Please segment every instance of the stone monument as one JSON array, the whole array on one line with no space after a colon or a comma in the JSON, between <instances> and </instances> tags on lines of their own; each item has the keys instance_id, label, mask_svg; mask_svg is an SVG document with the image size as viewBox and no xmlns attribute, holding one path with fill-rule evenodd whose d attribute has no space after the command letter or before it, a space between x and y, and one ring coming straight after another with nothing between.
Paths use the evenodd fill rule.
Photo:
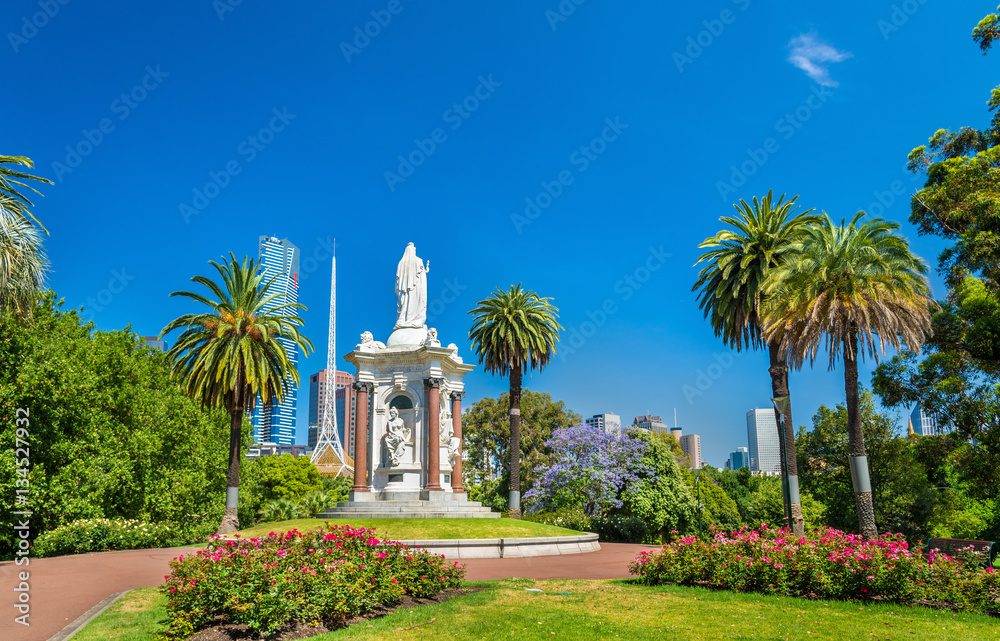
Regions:
<instances>
[{"instance_id":1,"label":"stone monument","mask_svg":"<svg viewBox=\"0 0 1000 641\"><path fill-rule=\"evenodd\" d=\"M428 263L418 258L414 244L409 242L396 269L397 316L392 332L384 343L374 339L374 333L365 330L357 347L344 358L356 367L357 402L353 488L348 501L322 514L329 518L471 517L500 517L478 503L468 501L462 487L461 400L464 395L463 377L475 367L464 363L454 343L442 348L436 329L426 326Z\"/></svg>"}]
</instances>

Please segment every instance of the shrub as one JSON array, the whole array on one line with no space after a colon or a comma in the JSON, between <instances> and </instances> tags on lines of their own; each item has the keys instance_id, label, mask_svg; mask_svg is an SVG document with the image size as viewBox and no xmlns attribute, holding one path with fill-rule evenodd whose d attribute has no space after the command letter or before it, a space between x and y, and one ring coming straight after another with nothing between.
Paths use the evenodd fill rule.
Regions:
<instances>
[{"instance_id":1,"label":"shrub","mask_svg":"<svg viewBox=\"0 0 1000 641\"><path fill-rule=\"evenodd\" d=\"M259 512L258 516L261 522L273 522L289 520L300 518L304 516L304 511L301 505L286 498L281 498L267 502Z\"/></svg>"},{"instance_id":2,"label":"shrub","mask_svg":"<svg viewBox=\"0 0 1000 641\"><path fill-rule=\"evenodd\" d=\"M170 523L155 524L134 520L98 518L78 520L43 533L36 538L34 545L34 554L39 557L117 550L142 549L176 546L202 540L210 534L210 530L185 529Z\"/></svg>"},{"instance_id":3,"label":"shrub","mask_svg":"<svg viewBox=\"0 0 1000 641\"><path fill-rule=\"evenodd\" d=\"M315 517L326 510L330 506L337 502L326 493L322 491L314 491L303 497L299 504L301 509L302 516L307 517Z\"/></svg>"},{"instance_id":4,"label":"shrub","mask_svg":"<svg viewBox=\"0 0 1000 641\"><path fill-rule=\"evenodd\" d=\"M401 543L376 539L372 530L330 526L319 530L302 533L294 530L261 538L227 540L213 537L214 545L191 556L178 558L171 562L171 572L162 588L168 599L169 639L183 639L220 617L230 623L247 625L250 630L268 634L293 621L322 622L329 627L341 626L346 620L380 606L395 603L405 594L420 598L459 586L464 575L464 567L443 557L410 550Z\"/></svg>"},{"instance_id":5,"label":"shrub","mask_svg":"<svg viewBox=\"0 0 1000 641\"><path fill-rule=\"evenodd\" d=\"M532 515L522 516L522 520L532 522L536 522L583 532L592 532L592 519L579 507L559 509Z\"/></svg>"},{"instance_id":6,"label":"shrub","mask_svg":"<svg viewBox=\"0 0 1000 641\"><path fill-rule=\"evenodd\" d=\"M883 601L906 604L927 601L961 609L990 612L1000 609L1000 573L991 568L980 571L972 559L956 559L934 551L926 555L909 549L901 534L887 534L870 541L829 528L798 539L786 529L774 530L764 524L758 530L743 528L734 532L716 532L710 544L689 536L667 544L656 554L642 553L628 567L645 584L673 582L685 585L702 585L738 591L816 598Z\"/></svg>"},{"instance_id":7,"label":"shrub","mask_svg":"<svg viewBox=\"0 0 1000 641\"><path fill-rule=\"evenodd\" d=\"M652 532L644 520L638 517L608 516L596 516L591 518L593 531L599 535L600 540L604 541L634 543L643 543L652 540Z\"/></svg>"}]
</instances>

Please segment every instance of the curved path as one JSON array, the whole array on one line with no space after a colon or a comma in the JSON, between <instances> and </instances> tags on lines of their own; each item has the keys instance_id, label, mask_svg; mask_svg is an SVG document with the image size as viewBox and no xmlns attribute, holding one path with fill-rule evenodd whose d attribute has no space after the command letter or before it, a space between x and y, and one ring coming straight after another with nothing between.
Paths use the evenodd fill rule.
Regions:
<instances>
[{"instance_id":1,"label":"curved path","mask_svg":"<svg viewBox=\"0 0 1000 641\"><path fill-rule=\"evenodd\" d=\"M159 585L169 571L169 562L178 555L191 553L198 547L158 550L141 550L100 553L31 560L29 566L15 566L13 562L0 562L0 639L15 641L46 641L108 596L140 587ZM564 578L571 579L603 579L628 577L627 564L643 550L655 550L660 546L603 543L600 551L583 554L503 559L466 559L459 561L466 565L468 581L492 580L515 577L542 579ZM30 627L13 622L17 612L13 606L20 573L29 571Z\"/></svg>"}]
</instances>

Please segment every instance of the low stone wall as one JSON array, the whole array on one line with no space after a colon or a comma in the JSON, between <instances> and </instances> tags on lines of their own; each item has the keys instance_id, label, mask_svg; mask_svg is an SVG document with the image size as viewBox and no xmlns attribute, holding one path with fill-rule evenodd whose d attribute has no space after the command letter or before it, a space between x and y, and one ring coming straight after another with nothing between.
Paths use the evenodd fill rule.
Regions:
<instances>
[{"instance_id":1,"label":"low stone wall","mask_svg":"<svg viewBox=\"0 0 1000 641\"><path fill-rule=\"evenodd\" d=\"M404 540L400 542L410 547L423 549L434 554L441 554L450 559L493 558L514 558L576 554L599 551L600 547L597 534L587 533L582 535L558 537L476 539Z\"/></svg>"}]
</instances>

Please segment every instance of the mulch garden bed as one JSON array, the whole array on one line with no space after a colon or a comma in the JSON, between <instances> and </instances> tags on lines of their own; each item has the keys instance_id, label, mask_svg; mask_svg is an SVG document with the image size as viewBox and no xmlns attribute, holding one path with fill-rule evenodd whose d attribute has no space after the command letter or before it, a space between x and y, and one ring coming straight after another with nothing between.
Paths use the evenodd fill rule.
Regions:
<instances>
[{"instance_id":1,"label":"mulch garden bed","mask_svg":"<svg viewBox=\"0 0 1000 641\"><path fill-rule=\"evenodd\" d=\"M367 621L385 616L399 609L407 609L446 601L452 598L474 593L486 589L485 587L470 587L446 591L427 598L413 598L405 595L398 603L391 606L383 606L375 609L362 616L355 617L345 622L343 626L328 628L323 625L314 626L298 621L282 628L272 635L264 636L256 632L248 630L246 625L238 625L221 622L203 630L189 638L189 641L290 641L304 639L329 632L335 629L361 624ZM435 622L433 618L410 627L433 626Z\"/></svg>"}]
</instances>

